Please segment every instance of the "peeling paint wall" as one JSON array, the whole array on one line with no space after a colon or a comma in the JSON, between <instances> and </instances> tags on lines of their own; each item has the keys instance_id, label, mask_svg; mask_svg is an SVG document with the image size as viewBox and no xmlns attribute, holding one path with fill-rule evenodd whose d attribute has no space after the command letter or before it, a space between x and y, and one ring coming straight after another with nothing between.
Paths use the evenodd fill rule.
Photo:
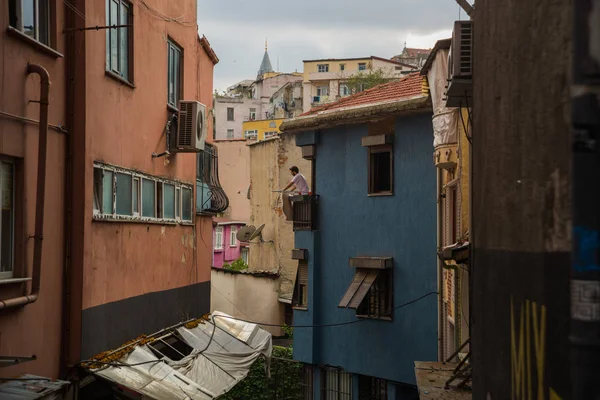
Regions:
<instances>
[{"instance_id":1,"label":"peeling paint wall","mask_svg":"<svg viewBox=\"0 0 600 400\"><path fill-rule=\"evenodd\" d=\"M249 270L265 270L280 271L280 297L291 300L297 269L297 261L291 260L291 251L294 247L294 240L293 223L286 220L282 210L281 193L272 191L283 189L291 179L289 168L295 165L306 178L310 186L311 170L309 161L302 159L301 148L295 145L295 136L286 134L274 139L255 143L250 145L250 172L252 187L250 203L251 207L251 214L250 223L255 226L265 225L262 235L264 242L260 243L257 238L250 246L249 259Z\"/></svg>"}]
</instances>

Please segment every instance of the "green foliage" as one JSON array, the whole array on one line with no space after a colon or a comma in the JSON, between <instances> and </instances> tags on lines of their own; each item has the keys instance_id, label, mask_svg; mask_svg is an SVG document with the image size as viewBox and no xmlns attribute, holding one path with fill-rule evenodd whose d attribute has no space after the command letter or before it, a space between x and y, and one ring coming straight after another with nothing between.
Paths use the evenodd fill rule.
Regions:
<instances>
[{"instance_id":1,"label":"green foliage","mask_svg":"<svg viewBox=\"0 0 600 400\"><path fill-rule=\"evenodd\" d=\"M285 360L292 360L292 348L274 346L272 356L277 358L272 359L271 364L271 379L267 377L265 369L265 360L261 357L253 364L247 377L218 400L262 400L285 399L303 399L303 395L300 376L302 368L302 364Z\"/></svg>"},{"instance_id":2,"label":"green foliage","mask_svg":"<svg viewBox=\"0 0 600 400\"><path fill-rule=\"evenodd\" d=\"M387 77L385 71L380 68L379 69L366 71L362 71L348 78L346 82L345 82L349 89L351 94L357 93L361 91L369 89L373 87L390 81L391 79Z\"/></svg>"},{"instance_id":3,"label":"green foliage","mask_svg":"<svg viewBox=\"0 0 600 400\"><path fill-rule=\"evenodd\" d=\"M223 269L228 269L228 271L231 267L231 265L229 263L225 262L224 262L222 266Z\"/></svg>"},{"instance_id":4,"label":"green foliage","mask_svg":"<svg viewBox=\"0 0 600 400\"><path fill-rule=\"evenodd\" d=\"M223 264L223 268L233 271L240 271L247 270L248 266L241 258L236 259L231 265L227 263Z\"/></svg>"},{"instance_id":5,"label":"green foliage","mask_svg":"<svg viewBox=\"0 0 600 400\"><path fill-rule=\"evenodd\" d=\"M289 339L293 339L293 327L287 326L289 325L284 324L282 327L282 329L286 335Z\"/></svg>"}]
</instances>

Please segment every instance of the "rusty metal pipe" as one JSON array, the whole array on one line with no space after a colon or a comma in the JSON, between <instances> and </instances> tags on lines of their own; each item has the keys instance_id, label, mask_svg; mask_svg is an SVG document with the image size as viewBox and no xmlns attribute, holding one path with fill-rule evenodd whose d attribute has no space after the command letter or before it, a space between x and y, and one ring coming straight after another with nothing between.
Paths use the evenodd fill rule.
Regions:
<instances>
[{"instance_id":1,"label":"rusty metal pipe","mask_svg":"<svg viewBox=\"0 0 600 400\"><path fill-rule=\"evenodd\" d=\"M41 80L40 87L40 103L38 161L36 203L35 225L34 240L34 248L31 291L28 295L0 301L0 310L18 307L33 303L38 299L40 288L42 253L43 227L44 223L44 212L46 177L47 144L48 128L48 113L50 82L48 70L37 64L28 64L27 71L28 75L34 73L39 75Z\"/></svg>"}]
</instances>

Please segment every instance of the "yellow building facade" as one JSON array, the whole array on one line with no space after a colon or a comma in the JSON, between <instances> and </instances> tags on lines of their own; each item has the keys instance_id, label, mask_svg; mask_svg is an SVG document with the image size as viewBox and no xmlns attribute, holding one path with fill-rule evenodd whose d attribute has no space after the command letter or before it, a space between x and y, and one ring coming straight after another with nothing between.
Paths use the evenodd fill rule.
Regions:
<instances>
[{"instance_id":1,"label":"yellow building facade","mask_svg":"<svg viewBox=\"0 0 600 400\"><path fill-rule=\"evenodd\" d=\"M242 129L244 134L245 139L250 140L261 141L273 137L277 136L281 133L279 129L280 126L284 120L283 118L279 119L259 120L248 121L244 121L242 125Z\"/></svg>"}]
</instances>

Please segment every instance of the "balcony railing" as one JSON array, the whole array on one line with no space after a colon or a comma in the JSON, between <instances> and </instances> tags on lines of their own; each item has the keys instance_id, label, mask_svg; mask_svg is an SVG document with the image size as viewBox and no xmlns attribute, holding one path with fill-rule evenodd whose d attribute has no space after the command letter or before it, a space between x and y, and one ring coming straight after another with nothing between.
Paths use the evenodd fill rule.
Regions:
<instances>
[{"instance_id":1,"label":"balcony railing","mask_svg":"<svg viewBox=\"0 0 600 400\"><path fill-rule=\"evenodd\" d=\"M197 191L196 212L202 214L216 214L224 212L229 207L229 200L222 187L219 181L218 166L218 153L217 148L207 143L205 146L205 150L198 153L196 174L197 176Z\"/></svg>"},{"instance_id":2,"label":"balcony railing","mask_svg":"<svg viewBox=\"0 0 600 400\"><path fill-rule=\"evenodd\" d=\"M319 195L300 195L298 196L293 196L291 199L293 203L293 231L310 231L318 229L318 207Z\"/></svg>"}]
</instances>

